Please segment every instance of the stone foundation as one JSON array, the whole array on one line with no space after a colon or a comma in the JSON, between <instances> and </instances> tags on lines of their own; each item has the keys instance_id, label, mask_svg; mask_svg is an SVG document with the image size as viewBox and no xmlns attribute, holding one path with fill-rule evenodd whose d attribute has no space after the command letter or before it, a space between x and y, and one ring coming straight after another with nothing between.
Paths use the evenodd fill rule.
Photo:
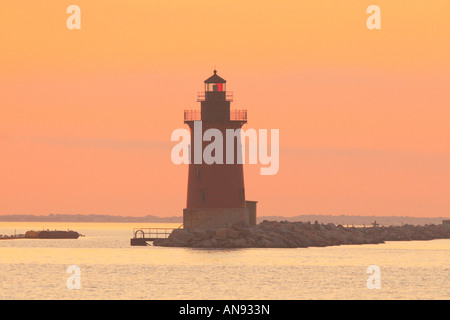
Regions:
<instances>
[{"instance_id":1,"label":"stone foundation","mask_svg":"<svg viewBox=\"0 0 450 320\"><path fill-rule=\"evenodd\" d=\"M246 208L201 208L195 209L187 208L183 210L183 223L184 229L200 229L221 228L228 227L236 223L240 223L249 224L249 210Z\"/></svg>"}]
</instances>

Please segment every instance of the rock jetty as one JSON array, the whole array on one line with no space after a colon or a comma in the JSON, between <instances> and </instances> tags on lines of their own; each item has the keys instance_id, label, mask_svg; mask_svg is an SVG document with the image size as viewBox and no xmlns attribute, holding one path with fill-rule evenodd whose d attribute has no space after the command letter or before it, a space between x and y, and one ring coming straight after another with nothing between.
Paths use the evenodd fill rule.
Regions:
<instances>
[{"instance_id":1,"label":"rock jetty","mask_svg":"<svg viewBox=\"0 0 450 320\"><path fill-rule=\"evenodd\" d=\"M32 231L27 231L24 236L25 238L40 239L78 239L80 235L78 232L72 231L71 230L65 231L60 231L56 230L52 231L48 230L36 231L30 230Z\"/></svg>"},{"instance_id":2,"label":"rock jetty","mask_svg":"<svg viewBox=\"0 0 450 320\"><path fill-rule=\"evenodd\" d=\"M450 239L450 224L417 226L409 225L382 227L378 226L370 227L345 227L341 225L304 222L270 221L266 220L255 226L251 226L241 223L234 224L227 228L211 229L204 230L200 229L187 230L181 229L175 229L167 239L158 239L153 242L154 246L177 247L220 248L294 248L319 247L356 244L378 244L387 241L399 241L445 239Z\"/></svg>"}]
</instances>

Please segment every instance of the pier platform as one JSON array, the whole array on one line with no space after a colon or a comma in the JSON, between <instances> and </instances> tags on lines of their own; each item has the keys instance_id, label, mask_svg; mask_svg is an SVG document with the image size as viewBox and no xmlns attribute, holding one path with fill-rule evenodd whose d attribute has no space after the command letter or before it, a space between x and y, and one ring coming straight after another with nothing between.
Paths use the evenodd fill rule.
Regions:
<instances>
[{"instance_id":1,"label":"pier platform","mask_svg":"<svg viewBox=\"0 0 450 320\"><path fill-rule=\"evenodd\" d=\"M133 238L130 239L130 246L146 246L148 241L149 242L153 241L157 239L164 239L169 237L169 236L175 228L133 228ZM184 226L181 226L177 229L180 229Z\"/></svg>"}]
</instances>

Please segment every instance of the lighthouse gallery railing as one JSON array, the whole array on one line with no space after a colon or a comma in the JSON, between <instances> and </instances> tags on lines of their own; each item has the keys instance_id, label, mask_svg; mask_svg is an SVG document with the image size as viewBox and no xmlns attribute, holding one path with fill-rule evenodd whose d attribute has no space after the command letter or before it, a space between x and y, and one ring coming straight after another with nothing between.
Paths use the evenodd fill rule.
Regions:
<instances>
[{"instance_id":1,"label":"lighthouse gallery railing","mask_svg":"<svg viewBox=\"0 0 450 320\"><path fill-rule=\"evenodd\" d=\"M247 110L231 110L230 113L230 121L247 121ZM201 119L201 111L199 110L184 110L184 121L200 121Z\"/></svg>"}]
</instances>

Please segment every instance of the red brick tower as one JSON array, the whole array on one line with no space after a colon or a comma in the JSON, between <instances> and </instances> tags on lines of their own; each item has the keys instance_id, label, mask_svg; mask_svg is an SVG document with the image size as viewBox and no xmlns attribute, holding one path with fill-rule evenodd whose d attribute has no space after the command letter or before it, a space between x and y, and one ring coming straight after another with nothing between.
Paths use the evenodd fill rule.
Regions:
<instances>
[{"instance_id":1,"label":"red brick tower","mask_svg":"<svg viewBox=\"0 0 450 320\"><path fill-rule=\"evenodd\" d=\"M226 129L240 129L247 121L247 110L240 110L230 111L230 103L233 99L231 93L226 91L226 80L217 75L214 69L214 74L204 82L205 86L204 92L200 92L197 101L201 102L201 112L191 110L185 111L184 121L191 129L191 160L189 166L187 198L187 205L183 215L185 229L196 228L213 228L224 227L239 221L249 222L249 213L246 207L243 168L242 162L238 163L237 152L240 145L240 135L237 135L234 141L234 158L232 162L227 161L226 141L227 137ZM216 129L221 132L223 139L223 163L206 164L204 158L199 159L198 155L203 153L206 147L213 142L202 140L201 145L196 145L196 137L202 137L207 129Z\"/></svg>"}]
</instances>

